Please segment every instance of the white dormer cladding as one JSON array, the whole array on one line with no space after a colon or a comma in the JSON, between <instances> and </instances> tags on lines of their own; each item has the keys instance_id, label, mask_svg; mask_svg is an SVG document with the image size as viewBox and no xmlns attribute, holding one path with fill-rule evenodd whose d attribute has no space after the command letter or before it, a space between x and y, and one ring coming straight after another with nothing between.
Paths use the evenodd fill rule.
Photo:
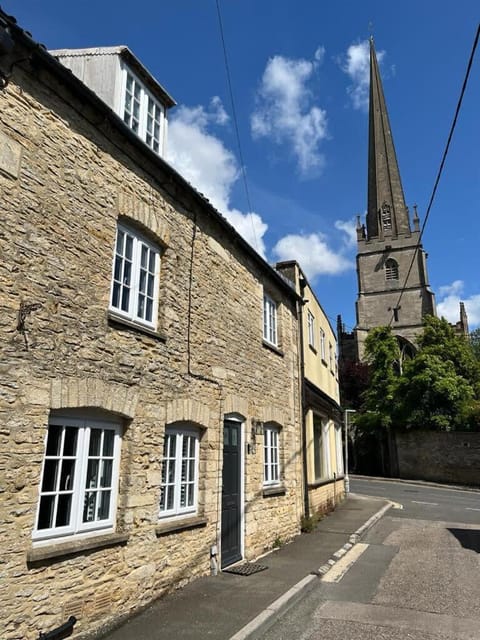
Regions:
<instances>
[{"instance_id":1,"label":"white dormer cladding","mask_svg":"<svg viewBox=\"0 0 480 640\"><path fill-rule=\"evenodd\" d=\"M49 52L69 69L86 85L100 97L147 146L160 156L165 157L167 136L167 110L175 105L175 101L163 88L126 46L83 49L68 49Z\"/></svg>"}]
</instances>

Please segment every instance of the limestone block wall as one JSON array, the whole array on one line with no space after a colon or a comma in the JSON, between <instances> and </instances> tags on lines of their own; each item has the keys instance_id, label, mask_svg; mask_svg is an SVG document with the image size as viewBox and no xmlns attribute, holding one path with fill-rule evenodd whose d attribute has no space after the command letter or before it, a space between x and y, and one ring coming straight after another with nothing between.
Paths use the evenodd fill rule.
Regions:
<instances>
[{"instance_id":1,"label":"limestone block wall","mask_svg":"<svg viewBox=\"0 0 480 640\"><path fill-rule=\"evenodd\" d=\"M399 432L395 433L395 441L399 473L399 477L407 479L417 479L441 482L480 486L480 434L469 432L446 432L412 431L403 433Z\"/></svg>"},{"instance_id":2,"label":"limestone block wall","mask_svg":"<svg viewBox=\"0 0 480 640\"><path fill-rule=\"evenodd\" d=\"M0 239L0 521L2 540L0 579L4 640L30 640L64 622L69 615L77 615L76 638L87 637L166 592L210 571L210 546L219 543L221 526L222 426L225 415L234 414L242 420L242 553L245 558L255 557L278 538L287 539L298 533L302 504L296 300L264 264L252 257L212 210L148 154L108 123L94 105L80 102L75 89L42 67L25 71L17 67L7 88L0 92L0 189L2 208ZM118 500L114 532L108 535L50 542L39 546L32 542L48 422L52 412L112 416L123 425ZM158 331L155 335L115 321L108 314L116 224L120 218L138 226L162 248ZM164 427L185 420L200 428L200 448L198 514L182 528L158 520ZM264 495L262 435L248 453L252 421L273 421L281 427L281 482L284 490L276 495ZM262 342L262 297L266 285L278 304L279 350L269 349Z\"/></svg>"},{"instance_id":3,"label":"limestone block wall","mask_svg":"<svg viewBox=\"0 0 480 640\"><path fill-rule=\"evenodd\" d=\"M314 514L322 514L327 513L333 509L338 504L344 500L345 494L344 480L342 479L315 487L309 487L309 497L311 513Z\"/></svg>"}]
</instances>

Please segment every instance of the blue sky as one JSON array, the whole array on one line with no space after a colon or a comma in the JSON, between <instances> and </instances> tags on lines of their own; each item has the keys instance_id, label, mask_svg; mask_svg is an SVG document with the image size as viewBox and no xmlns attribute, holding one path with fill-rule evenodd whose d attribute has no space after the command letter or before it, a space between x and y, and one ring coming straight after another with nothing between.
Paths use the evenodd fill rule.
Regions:
<instances>
[{"instance_id":1,"label":"blue sky","mask_svg":"<svg viewBox=\"0 0 480 640\"><path fill-rule=\"evenodd\" d=\"M134 4L118 0L89 1L25 0L18 2L3 0L1 7L50 49L127 44L179 104L170 113L168 159L220 210L269 262L296 258L304 268L333 326L339 313L350 330L355 325L356 276L353 225L356 214L364 215L366 209L368 64L366 43L372 27L406 199L411 211L416 202L422 223L455 110L479 18L478 1L464 0L441 4L433 0L330 3L308 0L219 0L251 207L251 212L242 180L215 0L138 0ZM477 53L452 145L424 236L431 287L436 295L438 311L452 321L458 319L458 301L465 301L471 329L480 326L479 240L480 236L480 49Z\"/></svg>"}]
</instances>

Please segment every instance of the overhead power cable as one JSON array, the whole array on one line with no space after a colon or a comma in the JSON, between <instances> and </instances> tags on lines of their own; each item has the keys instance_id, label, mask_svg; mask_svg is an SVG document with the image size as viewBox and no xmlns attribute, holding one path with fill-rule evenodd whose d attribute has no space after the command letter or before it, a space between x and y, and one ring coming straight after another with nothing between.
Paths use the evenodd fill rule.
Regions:
<instances>
[{"instance_id":1,"label":"overhead power cable","mask_svg":"<svg viewBox=\"0 0 480 640\"><path fill-rule=\"evenodd\" d=\"M216 0L216 6L219 23L222 46L230 100L235 131L242 178L246 196L248 211L252 226L253 237L255 245L255 249L259 252L259 248L252 215L253 211L246 174L239 131L238 122L236 111L230 71L228 60L227 51L221 14L219 0Z\"/></svg>"},{"instance_id":2,"label":"overhead power cable","mask_svg":"<svg viewBox=\"0 0 480 640\"><path fill-rule=\"evenodd\" d=\"M419 237L405 280L398 299L394 309L398 309L404 292L405 292L408 280L419 249L421 244L423 235L430 213L442 173L458 118L474 58L480 35L480 22L477 26L477 30L465 75L459 99L458 100L453 120L443 155L436 178ZM388 326L391 326L396 314L393 314L391 318Z\"/></svg>"}]
</instances>

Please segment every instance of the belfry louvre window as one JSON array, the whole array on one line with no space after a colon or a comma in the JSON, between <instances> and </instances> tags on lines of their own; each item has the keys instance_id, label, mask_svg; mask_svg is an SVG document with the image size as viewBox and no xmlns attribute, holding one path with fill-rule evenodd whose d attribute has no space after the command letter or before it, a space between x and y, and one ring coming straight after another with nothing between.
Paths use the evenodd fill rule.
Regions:
<instances>
[{"instance_id":1,"label":"belfry louvre window","mask_svg":"<svg viewBox=\"0 0 480 640\"><path fill-rule=\"evenodd\" d=\"M159 249L133 229L123 225L118 224L113 269L110 309L114 312L130 320L155 329L157 322L160 257Z\"/></svg>"},{"instance_id":2,"label":"belfry louvre window","mask_svg":"<svg viewBox=\"0 0 480 640\"><path fill-rule=\"evenodd\" d=\"M199 431L186 427L176 427L167 429L165 435L163 453L159 517L181 515L197 511L198 478L199 444Z\"/></svg>"},{"instance_id":3,"label":"belfry louvre window","mask_svg":"<svg viewBox=\"0 0 480 640\"><path fill-rule=\"evenodd\" d=\"M116 508L120 451L120 425L108 422L56 417L50 419L47 437L40 489L40 495L34 539L42 539L67 535L73 535L93 530L113 528Z\"/></svg>"},{"instance_id":4,"label":"belfry louvre window","mask_svg":"<svg viewBox=\"0 0 480 640\"><path fill-rule=\"evenodd\" d=\"M398 280L399 276L398 263L394 259L390 258L385 262L385 277L387 281Z\"/></svg>"},{"instance_id":5,"label":"belfry louvre window","mask_svg":"<svg viewBox=\"0 0 480 640\"><path fill-rule=\"evenodd\" d=\"M123 106L121 114L125 123L154 151L161 156L162 153L163 129L165 126L165 109L160 103L156 101L139 80L128 70L123 69L124 79Z\"/></svg>"}]
</instances>

